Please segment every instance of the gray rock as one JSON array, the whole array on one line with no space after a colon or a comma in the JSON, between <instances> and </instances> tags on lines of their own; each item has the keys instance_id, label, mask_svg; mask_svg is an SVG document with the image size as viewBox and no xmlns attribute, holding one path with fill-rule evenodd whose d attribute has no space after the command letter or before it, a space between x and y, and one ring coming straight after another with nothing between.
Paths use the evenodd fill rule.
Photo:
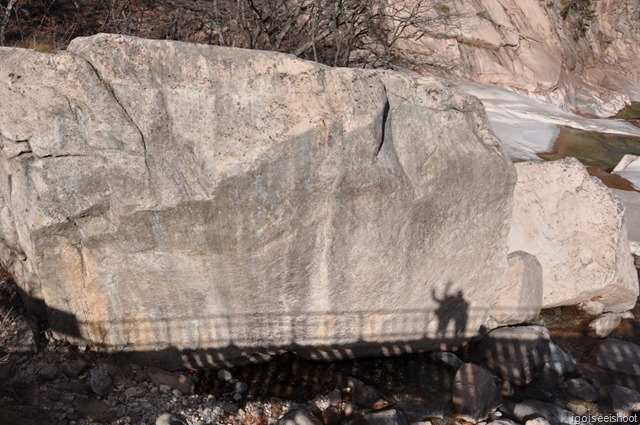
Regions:
<instances>
[{"instance_id":1,"label":"gray rock","mask_svg":"<svg viewBox=\"0 0 640 425\"><path fill-rule=\"evenodd\" d=\"M486 425L518 425L517 423L511 420L507 419L497 419L499 420L494 420L487 423Z\"/></svg>"},{"instance_id":2,"label":"gray rock","mask_svg":"<svg viewBox=\"0 0 640 425\"><path fill-rule=\"evenodd\" d=\"M111 390L114 384L113 378L110 376L109 369L105 364L101 364L96 366L90 370L90 378L89 382L93 392L100 397L106 396Z\"/></svg>"},{"instance_id":3,"label":"gray rock","mask_svg":"<svg viewBox=\"0 0 640 425\"><path fill-rule=\"evenodd\" d=\"M551 423L546 419L542 417L537 417L528 420L523 424L526 425L551 425Z\"/></svg>"},{"instance_id":4,"label":"gray rock","mask_svg":"<svg viewBox=\"0 0 640 425\"><path fill-rule=\"evenodd\" d=\"M128 398L136 398L144 396L147 392L147 390L141 387L130 387L125 390L125 396Z\"/></svg>"},{"instance_id":5,"label":"gray rock","mask_svg":"<svg viewBox=\"0 0 640 425\"><path fill-rule=\"evenodd\" d=\"M232 373L225 369L219 369L217 373L217 378L222 381L229 381L233 378Z\"/></svg>"},{"instance_id":6,"label":"gray rock","mask_svg":"<svg viewBox=\"0 0 640 425\"><path fill-rule=\"evenodd\" d=\"M369 408L376 410L380 410L388 407L391 403L380 391L373 387L364 383L356 378L348 377L347 380L348 386L351 390L351 401L360 407Z\"/></svg>"},{"instance_id":7,"label":"gray rock","mask_svg":"<svg viewBox=\"0 0 640 425\"><path fill-rule=\"evenodd\" d=\"M604 388L604 391L607 395L611 403L611 406L615 414L621 416L626 417L635 413L640 413L640 394L638 391L618 385L614 385Z\"/></svg>"},{"instance_id":8,"label":"gray rock","mask_svg":"<svg viewBox=\"0 0 640 425\"><path fill-rule=\"evenodd\" d=\"M43 381L51 381L55 379L58 374L58 369L56 365L45 362L41 362L37 367L38 374L39 378Z\"/></svg>"},{"instance_id":9,"label":"gray rock","mask_svg":"<svg viewBox=\"0 0 640 425\"><path fill-rule=\"evenodd\" d=\"M457 415L466 420L473 422L487 418L491 412L497 408L502 402L502 398L495 382L495 377L488 371L478 366L471 363L464 363L458 370L454 378L452 394L453 408Z\"/></svg>"},{"instance_id":10,"label":"gray rock","mask_svg":"<svg viewBox=\"0 0 640 425\"><path fill-rule=\"evenodd\" d=\"M89 365L85 360L81 359L71 359L63 363L60 367L60 371L65 375L69 377L78 377L81 373L85 371Z\"/></svg>"},{"instance_id":11,"label":"gray rock","mask_svg":"<svg viewBox=\"0 0 640 425\"><path fill-rule=\"evenodd\" d=\"M552 371L556 374L560 376L575 374L579 372L575 359L564 351L558 346L551 341L549 344L549 359L546 368Z\"/></svg>"},{"instance_id":12,"label":"gray rock","mask_svg":"<svg viewBox=\"0 0 640 425\"><path fill-rule=\"evenodd\" d=\"M597 388L584 379L578 378L566 381L566 391L570 394L580 399L593 402L598 400L598 392Z\"/></svg>"},{"instance_id":13,"label":"gray rock","mask_svg":"<svg viewBox=\"0 0 640 425\"><path fill-rule=\"evenodd\" d=\"M543 418L553 425L564 424L571 424L574 416L572 412L562 408L553 404L543 402L536 400L526 400L516 404L511 412L509 412L511 416L515 417L518 421L523 423L529 420L542 417Z\"/></svg>"},{"instance_id":14,"label":"gray rock","mask_svg":"<svg viewBox=\"0 0 640 425\"><path fill-rule=\"evenodd\" d=\"M275 425L322 425L321 421L308 411L304 410L294 410L289 412L277 421Z\"/></svg>"},{"instance_id":15,"label":"gray rock","mask_svg":"<svg viewBox=\"0 0 640 425\"><path fill-rule=\"evenodd\" d=\"M436 361L444 365L453 370L457 370L464 362L459 358L455 354L451 352L439 351L435 351L431 353L431 358Z\"/></svg>"},{"instance_id":16,"label":"gray rock","mask_svg":"<svg viewBox=\"0 0 640 425\"><path fill-rule=\"evenodd\" d=\"M593 352L593 357L596 365L605 369L630 375L640 376L640 346L629 342L615 339L606 339L599 342Z\"/></svg>"},{"instance_id":17,"label":"gray rock","mask_svg":"<svg viewBox=\"0 0 640 425\"><path fill-rule=\"evenodd\" d=\"M604 304L598 301L588 301L579 305L580 309L589 315L594 316L599 316L604 312L605 306Z\"/></svg>"},{"instance_id":18,"label":"gray rock","mask_svg":"<svg viewBox=\"0 0 640 425\"><path fill-rule=\"evenodd\" d=\"M541 375L550 357L550 342L549 333L545 327L533 326L505 327L496 329L488 333L479 344L478 351L484 361L486 366L503 379L507 380L517 385L525 385Z\"/></svg>"},{"instance_id":19,"label":"gray rock","mask_svg":"<svg viewBox=\"0 0 640 425\"><path fill-rule=\"evenodd\" d=\"M353 422L353 425L359 424L366 425L408 425L408 422L405 416L400 410L394 409L390 409L386 410L373 412L364 415L358 419L362 422Z\"/></svg>"},{"instance_id":20,"label":"gray rock","mask_svg":"<svg viewBox=\"0 0 640 425\"><path fill-rule=\"evenodd\" d=\"M247 392L248 388L248 384L247 384L243 382L238 382L234 384L234 391L239 394L243 394Z\"/></svg>"},{"instance_id":21,"label":"gray rock","mask_svg":"<svg viewBox=\"0 0 640 425\"><path fill-rule=\"evenodd\" d=\"M155 425L188 425L186 421L182 417L168 413L164 413L159 415L155 421Z\"/></svg>"},{"instance_id":22,"label":"gray rock","mask_svg":"<svg viewBox=\"0 0 640 425\"><path fill-rule=\"evenodd\" d=\"M621 318L620 314L614 313L606 313L601 315L589 323L590 332L594 337L599 338L605 338L610 335L621 322Z\"/></svg>"},{"instance_id":23,"label":"gray rock","mask_svg":"<svg viewBox=\"0 0 640 425\"><path fill-rule=\"evenodd\" d=\"M32 50L7 48L0 51L0 75L22 75L18 81L0 84L0 142L4 154L0 160L0 236L3 242L0 258L26 293L45 301L50 308L51 327L67 339L111 351L154 352L161 350L182 360L181 350L191 350L190 365L212 368L263 360L286 347L351 347L352 356L378 354L385 343L394 350L399 338L411 349L437 348L444 342L455 345L475 335L486 320L475 313L500 298L493 285L504 276L515 169L488 125L482 103L441 80L387 71L331 68L282 54L102 34L73 40L65 51L45 55Z\"/></svg>"},{"instance_id":24,"label":"gray rock","mask_svg":"<svg viewBox=\"0 0 640 425\"><path fill-rule=\"evenodd\" d=\"M177 373L168 372L160 369L148 368L148 373L153 382L157 385L166 385L172 388L181 391L182 394L192 394L194 386L190 379L187 376Z\"/></svg>"}]
</instances>

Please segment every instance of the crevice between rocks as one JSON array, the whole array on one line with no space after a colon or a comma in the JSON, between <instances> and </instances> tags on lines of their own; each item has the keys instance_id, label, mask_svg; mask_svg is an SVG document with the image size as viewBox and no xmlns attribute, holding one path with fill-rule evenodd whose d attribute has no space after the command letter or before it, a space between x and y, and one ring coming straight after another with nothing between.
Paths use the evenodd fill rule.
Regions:
<instances>
[{"instance_id":1,"label":"crevice between rocks","mask_svg":"<svg viewBox=\"0 0 640 425\"><path fill-rule=\"evenodd\" d=\"M381 136L380 141L375 151L374 158L378 158L381 150L387 138L387 125L389 121L390 111L390 103L386 92L386 88L384 88L385 99L385 103L383 108L381 124Z\"/></svg>"}]
</instances>

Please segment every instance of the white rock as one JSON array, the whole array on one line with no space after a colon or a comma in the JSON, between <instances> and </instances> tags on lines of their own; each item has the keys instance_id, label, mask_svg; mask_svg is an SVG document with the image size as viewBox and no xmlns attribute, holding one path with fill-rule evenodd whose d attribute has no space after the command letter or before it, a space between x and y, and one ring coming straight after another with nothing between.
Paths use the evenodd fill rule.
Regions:
<instances>
[{"instance_id":1,"label":"white rock","mask_svg":"<svg viewBox=\"0 0 640 425\"><path fill-rule=\"evenodd\" d=\"M487 319L486 308L505 269L514 179L513 166L487 124L480 101L435 78L420 79L393 72L330 68L281 54L101 34L74 40L65 52L42 54L27 49L0 49L0 121L5 149L0 161L0 258L26 292L48 304L52 328L67 337L112 351L173 352L194 367L212 367L265 360L285 347L307 347L317 356L344 355L344 351L318 353L315 347L350 345L351 356L454 344L474 336ZM10 73L21 76L18 83L5 80Z\"/></svg>"},{"instance_id":2,"label":"white rock","mask_svg":"<svg viewBox=\"0 0 640 425\"><path fill-rule=\"evenodd\" d=\"M599 316L604 312L605 306L604 304L598 301L588 301L580 304L579 307L580 309L589 315L595 316Z\"/></svg>"},{"instance_id":3,"label":"white rock","mask_svg":"<svg viewBox=\"0 0 640 425\"><path fill-rule=\"evenodd\" d=\"M589 328L593 335L598 338L606 338L620 324L621 320L620 314L614 313L606 313L601 315L589 323Z\"/></svg>"},{"instance_id":4,"label":"white rock","mask_svg":"<svg viewBox=\"0 0 640 425\"><path fill-rule=\"evenodd\" d=\"M638 296L638 278L629 249L624 220L624 211L620 203L600 181L589 176L584 167L575 159L569 158L564 160L544 163L517 163L518 180L514 193L513 221L510 236L510 247L514 250L525 250L536 256L543 268L543 308L575 304L592 300L597 300L605 305L607 311L622 312L633 307Z\"/></svg>"},{"instance_id":5,"label":"white rock","mask_svg":"<svg viewBox=\"0 0 640 425\"><path fill-rule=\"evenodd\" d=\"M534 256L522 251L518 251L508 254L508 268L501 286L496 289L497 300L492 305L491 316L500 324L514 324L529 321L537 317L541 308L543 297L543 273L541 264Z\"/></svg>"}]
</instances>

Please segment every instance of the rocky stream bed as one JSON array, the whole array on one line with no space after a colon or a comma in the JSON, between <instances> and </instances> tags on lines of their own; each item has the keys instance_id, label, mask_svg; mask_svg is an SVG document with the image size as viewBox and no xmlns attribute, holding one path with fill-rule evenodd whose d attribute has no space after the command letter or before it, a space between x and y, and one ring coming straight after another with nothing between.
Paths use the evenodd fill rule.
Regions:
<instances>
[{"instance_id":1,"label":"rocky stream bed","mask_svg":"<svg viewBox=\"0 0 640 425\"><path fill-rule=\"evenodd\" d=\"M155 424L159 425L252 424L306 425L311 424L389 425L396 424L445 424L494 421L496 425L592 422L577 415L617 415L621 417L602 417L600 422L618 423L624 415L630 421L640 409L640 322L640 308L625 314L602 314L597 301L579 308L546 309L532 325L500 328L456 351L407 354L401 356L316 363L287 353L267 363L229 369L169 371L128 362L121 358L79 349L65 342L50 338L44 324L26 315L14 286L5 274L0 287L1 348L0 377L0 424Z\"/></svg>"}]
</instances>

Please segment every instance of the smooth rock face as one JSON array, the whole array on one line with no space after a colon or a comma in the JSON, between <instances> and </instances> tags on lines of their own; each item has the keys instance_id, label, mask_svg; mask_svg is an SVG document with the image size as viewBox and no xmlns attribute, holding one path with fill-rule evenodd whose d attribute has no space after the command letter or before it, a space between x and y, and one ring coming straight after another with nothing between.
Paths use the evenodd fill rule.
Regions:
<instances>
[{"instance_id":1,"label":"smooth rock face","mask_svg":"<svg viewBox=\"0 0 640 425\"><path fill-rule=\"evenodd\" d=\"M492 317L502 324L513 324L525 322L538 316L542 304L543 294L543 273L541 264L534 256L522 251L518 251L508 254L508 268L503 281L503 285L496 290L499 296L497 302L493 305Z\"/></svg>"},{"instance_id":2,"label":"smooth rock face","mask_svg":"<svg viewBox=\"0 0 640 425\"><path fill-rule=\"evenodd\" d=\"M515 250L524 250L536 256L543 268L543 308L581 303L590 300L596 300L604 304L607 311L622 312L633 307L638 296L638 278L629 249L624 218L624 211L618 199L598 180L589 176L585 168L575 159L570 158L560 161L541 163L516 163L518 179L514 193L513 221L510 234L510 249Z\"/></svg>"},{"instance_id":3,"label":"smooth rock face","mask_svg":"<svg viewBox=\"0 0 640 425\"><path fill-rule=\"evenodd\" d=\"M47 302L51 327L68 338L107 350L156 352L160 350L210 350L189 354L193 366L262 361L283 347L315 348L350 347L335 356L397 351L396 340L423 349L473 336L488 317L486 308L495 298L494 286L505 272L514 170L495 137L489 131L480 102L434 79L418 79L390 72L328 68L280 54L105 35L73 40L67 51L49 55L21 49L0 49L0 115L1 143L0 258L26 292Z\"/></svg>"}]
</instances>

